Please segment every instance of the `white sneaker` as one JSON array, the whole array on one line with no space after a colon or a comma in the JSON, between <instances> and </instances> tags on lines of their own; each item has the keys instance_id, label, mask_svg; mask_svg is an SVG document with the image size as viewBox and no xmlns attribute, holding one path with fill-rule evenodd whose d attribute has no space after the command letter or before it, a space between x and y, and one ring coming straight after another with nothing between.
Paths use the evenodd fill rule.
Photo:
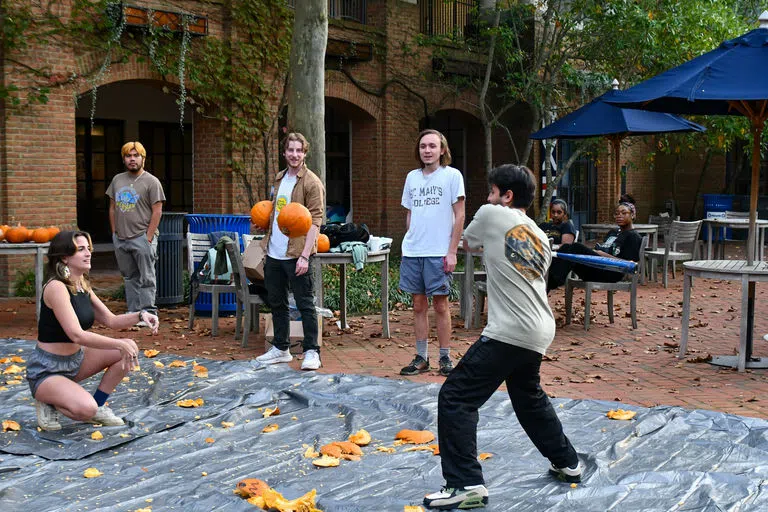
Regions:
<instances>
[{"instance_id":1,"label":"white sneaker","mask_svg":"<svg viewBox=\"0 0 768 512\"><path fill-rule=\"evenodd\" d=\"M62 427L60 423L60 412L52 405L35 400L35 404L38 426L45 431L56 431L61 430Z\"/></svg>"},{"instance_id":2,"label":"white sneaker","mask_svg":"<svg viewBox=\"0 0 768 512\"><path fill-rule=\"evenodd\" d=\"M304 353L304 359L301 366L301 370L318 370L321 366L321 362L319 354L316 350L312 349L308 350Z\"/></svg>"},{"instance_id":3,"label":"white sneaker","mask_svg":"<svg viewBox=\"0 0 768 512\"><path fill-rule=\"evenodd\" d=\"M581 482L582 473L584 468L580 461L575 466L559 468L552 464L548 472L562 481L569 483L577 483Z\"/></svg>"},{"instance_id":4,"label":"white sneaker","mask_svg":"<svg viewBox=\"0 0 768 512\"><path fill-rule=\"evenodd\" d=\"M146 327L150 327L149 326L145 321L141 320L135 324L133 325L136 327L142 328Z\"/></svg>"},{"instance_id":5,"label":"white sneaker","mask_svg":"<svg viewBox=\"0 0 768 512\"><path fill-rule=\"evenodd\" d=\"M487 488L483 485L476 485L460 488L450 488L444 487L438 492L426 495L423 501L424 506L431 509L436 509L445 510L479 508L485 507L488 503L488 493Z\"/></svg>"},{"instance_id":6,"label":"white sneaker","mask_svg":"<svg viewBox=\"0 0 768 512\"><path fill-rule=\"evenodd\" d=\"M125 424L123 419L114 414L114 413L106 404L98 407L96 414L91 419L87 421L89 423L100 424L104 426L121 426Z\"/></svg>"},{"instance_id":7,"label":"white sneaker","mask_svg":"<svg viewBox=\"0 0 768 512\"><path fill-rule=\"evenodd\" d=\"M257 357L256 361L262 364L266 365L280 363L284 363L291 362L293 358L289 350L281 350L274 346L269 350L269 351L262 355Z\"/></svg>"}]
</instances>

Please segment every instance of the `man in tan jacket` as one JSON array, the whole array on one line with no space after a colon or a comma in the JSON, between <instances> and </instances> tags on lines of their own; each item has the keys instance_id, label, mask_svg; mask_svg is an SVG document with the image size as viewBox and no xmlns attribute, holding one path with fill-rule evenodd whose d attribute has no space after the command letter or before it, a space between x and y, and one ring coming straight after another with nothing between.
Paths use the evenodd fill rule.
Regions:
<instances>
[{"instance_id":1,"label":"man in tan jacket","mask_svg":"<svg viewBox=\"0 0 768 512\"><path fill-rule=\"evenodd\" d=\"M318 331L313 288L312 256L317 252L317 240L325 208L325 191L322 182L305 164L305 157L309 149L309 143L301 133L289 133L284 142L284 155L289 166L277 175L274 187L273 212L267 234L263 242L267 254L264 266L265 282L274 328L273 347L266 353L256 358L262 365L289 362L293 359L289 349L290 322L288 300L288 288L292 290L302 321L304 336L302 344L304 356L301 368L305 370L317 370L321 365L318 341ZM312 214L312 226L305 236L289 238L278 229L277 217L282 208L290 202L297 202L305 206Z\"/></svg>"}]
</instances>

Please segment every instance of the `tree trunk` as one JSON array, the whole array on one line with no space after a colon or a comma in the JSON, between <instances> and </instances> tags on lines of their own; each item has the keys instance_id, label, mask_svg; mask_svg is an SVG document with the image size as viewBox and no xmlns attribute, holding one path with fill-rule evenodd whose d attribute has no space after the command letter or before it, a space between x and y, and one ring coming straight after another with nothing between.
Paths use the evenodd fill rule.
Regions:
<instances>
[{"instance_id":1,"label":"tree trunk","mask_svg":"<svg viewBox=\"0 0 768 512\"><path fill-rule=\"evenodd\" d=\"M300 8L295 9L295 18L290 56L289 81L290 85L288 101L288 130L301 132L310 142L310 151L306 158L306 165L317 174L325 184L326 167L325 160L324 99L324 67L328 30L328 9L326 0L303 0Z\"/></svg>"},{"instance_id":2,"label":"tree trunk","mask_svg":"<svg viewBox=\"0 0 768 512\"><path fill-rule=\"evenodd\" d=\"M496 10L492 23L492 32L489 44L488 60L484 79L480 93L479 102L480 106L481 122L483 126L484 136L484 165L486 174L489 174L493 166L493 149L492 142L494 121L489 114L489 109L487 103L487 97L493 65L497 32L500 20L500 10ZM488 9L495 8L495 0L491 6L485 7Z\"/></svg>"}]
</instances>

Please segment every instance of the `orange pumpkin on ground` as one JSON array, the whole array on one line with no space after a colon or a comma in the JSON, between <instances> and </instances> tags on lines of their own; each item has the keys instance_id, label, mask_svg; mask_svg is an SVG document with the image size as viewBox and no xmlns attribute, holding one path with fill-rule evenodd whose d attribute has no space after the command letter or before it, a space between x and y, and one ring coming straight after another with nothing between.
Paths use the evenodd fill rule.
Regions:
<instances>
[{"instance_id":1,"label":"orange pumpkin on ground","mask_svg":"<svg viewBox=\"0 0 768 512\"><path fill-rule=\"evenodd\" d=\"M29 237L27 228L20 225L15 227L10 228L6 233L6 239L11 243L20 243L27 242Z\"/></svg>"},{"instance_id":2,"label":"orange pumpkin on ground","mask_svg":"<svg viewBox=\"0 0 768 512\"><path fill-rule=\"evenodd\" d=\"M322 253L329 252L330 248L330 241L328 236L324 234L320 234L318 238L317 244L318 248L318 252Z\"/></svg>"},{"instance_id":3,"label":"orange pumpkin on ground","mask_svg":"<svg viewBox=\"0 0 768 512\"><path fill-rule=\"evenodd\" d=\"M31 240L37 243L46 243L50 241L50 233L48 228L37 228L32 231Z\"/></svg>"},{"instance_id":4,"label":"orange pumpkin on ground","mask_svg":"<svg viewBox=\"0 0 768 512\"><path fill-rule=\"evenodd\" d=\"M285 205L280 211L278 218L278 226L283 233L290 238L294 238L306 235L312 224L312 216L308 209L300 203L293 202Z\"/></svg>"},{"instance_id":5,"label":"orange pumpkin on ground","mask_svg":"<svg viewBox=\"0 0 768 512\"><path fill-rule=\"evenodd\" d=\"M253 206L250 213L251 217L251 222L258 227L262 229L267 229L269 226L270 217L272 213L273 206L272 201L265 200L257 203Z\"/></svg>"}]
</instances>

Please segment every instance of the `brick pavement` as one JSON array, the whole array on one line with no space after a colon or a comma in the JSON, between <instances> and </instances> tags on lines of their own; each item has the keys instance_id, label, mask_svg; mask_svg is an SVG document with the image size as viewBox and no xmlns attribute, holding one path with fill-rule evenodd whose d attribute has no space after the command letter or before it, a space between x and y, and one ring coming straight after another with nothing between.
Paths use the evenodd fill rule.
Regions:
<instances>
[{"instance_id":1,"label":"brick pavement","mask_svg":"<svg viewBox=\"0 0 768 512\"><path fill-rule=\"evenodd\" d=\"M679 272L666 291L658 282L639 287L638 300L638 330L632 330L628 312L628 293L616 293L616 324L608 324L605 293L593 293L592 324L589 333L583 330L583 292L575 292L575 324L563 327L563 291L554 291L549 298L558 320L557 335L542 366L542 384L549 395L568 398L614 400L642 406L668 405L715 410L749 416L768 418L768 370L748 370L745 374L693 360L711 355L733 354L738 346L739 328L740 286L732 282L709 280L696 280L693 291L689 352L686 360L678 360L676 347L679 340L682 293L682 279ZM355 373L425 382L440 382L444 379L434 371L414 377L400 377L398 372L413 356L412 312L395 310L391 315L391 340L380 339L381 326L378 314L350 318L350 329L341 331L329 320L325 328L322 373ZM249 347L242 350L234 339L234 321L230 318L221 319L220 337L210 338L210 319L198 318L192 331L186 329L186 307L175 307L161 310L161 336L153 337L139 331L132 334L142 348L156 348L192 356L218 358L252 358L264 351L263 337L254 335ZM0 336L35 339L34 306L29 299L3 299L0 303ZM761 338L768 331L768 287L757 285L754 355L768 357L768 343ZM458 316L458 305L454 304L454 356L460 356L478 336L481 330L465 330ZM94 272L94 284L102 290L119 281L119 276L112 272ZM437 353L436 340L430 339L430 350L434 357ZM114 311L120 311L121 302L108 303ZM295 359L290 365L298 369L300 362Z\"/></svg>"}]
</instances>

